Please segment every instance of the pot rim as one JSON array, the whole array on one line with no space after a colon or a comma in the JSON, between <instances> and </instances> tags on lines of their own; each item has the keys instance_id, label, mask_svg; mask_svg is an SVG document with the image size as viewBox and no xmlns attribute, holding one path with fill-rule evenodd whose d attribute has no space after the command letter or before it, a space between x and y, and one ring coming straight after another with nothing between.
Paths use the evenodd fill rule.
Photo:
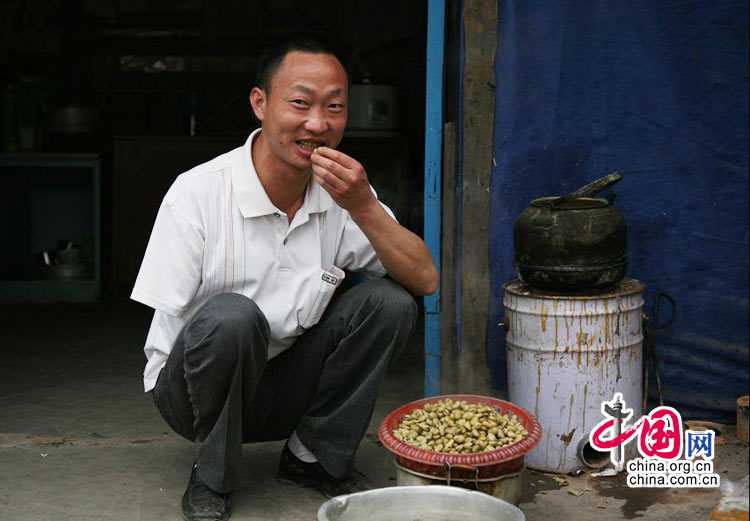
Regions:
<instances>
[{"instance_id":1,"label":"pot rim","mask_svg":"<svg viewBox=\"0 0 750 521\"><path fill-rule=\"evenodd\" d=\"M579 210L587 210L610 207L610 204L608 200L602 198L584 197L579 197L565 202L559 206L552 207L553 202L561 198L561 196L551 196L549 197L543 197L532 200L531 205L540 208L548 208L556 211Z\"/></svg>"},{"instance_id":2,"label":"pot rim","mask_svg":"<svg viewBox=\"0 0 750 521\"><path fill-rule=\"evenodd\" d=\"M549 272L557 274L576 273L589 273L620 269L628 264L627 255L622 255L605 264L574 265L570 264L566 265L544 265L530 264L523 262L517 262L518 267L531 271L540 271Z\"/></svg>"},{"instance_id":3,"label":"pot rim","mask_svg":"<svg viewBox=\"0 0 750 521\"><path fill-rule=\"evenodd\" d=\"M616 297L623 297L643 293L646 287L644 283L636 279L625 277L613 287L600 292L593 290L591 294L584 293L568 294L536 288L519 279L514 279L507 282L502 285L505 293L519 297L542 298L546 300L598 300Z\"/></svg>"}]
</instances>

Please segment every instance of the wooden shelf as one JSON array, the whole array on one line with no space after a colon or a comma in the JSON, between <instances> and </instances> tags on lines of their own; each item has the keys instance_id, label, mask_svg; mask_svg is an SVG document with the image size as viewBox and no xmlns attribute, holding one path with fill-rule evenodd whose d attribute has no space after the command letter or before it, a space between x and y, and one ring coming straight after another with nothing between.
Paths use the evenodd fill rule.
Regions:
<instances>
[{"instance_id":1,"label":"wooden shelf","mask_svg":"<svg viewBox=\"0 0 750 521\"><path fill-rule=\"evenodd\" d=\"M42 303L55 302L94 302L100 300L101 282L95 279L71 279L69 280L24 280L12 281L0 280L0 300L11 302L38 302Z\"/></svg>"},{"instance_id":2,"label":"wooden shelf","mask_svg":"<svg viewBox=\"0 0 750 521\"><path fill-rule=\"evenodd\" d=\"M167 72L153 73L131 72L119 72L109 77L97 78L94 83L94 87L98 92L117 93L129 93L170 92L182 91L187 92L198 90L218 90L225 86L224 90L232 90L239 86L248 84L250 79L248 73L230 72Z\"/></svg>"}]
</instances>

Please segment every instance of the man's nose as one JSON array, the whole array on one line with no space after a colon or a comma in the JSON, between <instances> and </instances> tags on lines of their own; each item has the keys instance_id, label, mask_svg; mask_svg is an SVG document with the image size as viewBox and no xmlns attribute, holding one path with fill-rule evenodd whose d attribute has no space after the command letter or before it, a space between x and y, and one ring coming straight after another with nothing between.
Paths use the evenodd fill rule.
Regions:
<instances>
[{"instance_id":1,"label":"man's nose","mask_svg":"<svg viewBox=\"0 0 750 521\"><path fill-rule=\"evenodd\" d=\"M305 129L313 133L324 133L328 128L328 122L324 110L313 108L308 113L308 117L305 122Z\"/></svg>"}]
</instances>

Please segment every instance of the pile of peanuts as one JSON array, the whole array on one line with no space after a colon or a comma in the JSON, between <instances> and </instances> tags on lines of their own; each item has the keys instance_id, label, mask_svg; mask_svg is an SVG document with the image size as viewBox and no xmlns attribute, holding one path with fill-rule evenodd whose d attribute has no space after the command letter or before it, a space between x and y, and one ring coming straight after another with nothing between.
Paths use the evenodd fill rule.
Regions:
<instances>
[{"instance_id":1,"label":"pile of peanuts","mask_svg":"<svg viewBox=\"0 0 750 521\"><path fill-rule=\"evenodd\" d=\"M423 408L414 410L409 414L404 416L397 429L393 431L394 436L402 442L422 449L446 453L474 453L494 450L511 445L526 437L528 433L513 413L502 414L496 409L487 405L457 400L446 399L425 404Z\"/></svg>"}]
</instances>

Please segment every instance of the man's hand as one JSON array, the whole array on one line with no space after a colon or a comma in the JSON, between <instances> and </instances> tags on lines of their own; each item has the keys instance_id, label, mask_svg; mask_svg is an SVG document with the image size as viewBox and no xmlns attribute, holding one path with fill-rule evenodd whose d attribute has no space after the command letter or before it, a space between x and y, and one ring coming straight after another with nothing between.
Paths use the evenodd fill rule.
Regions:
<instances>
[{"instance_id":1,"label":"man's hand","mask_svg":"<svg viewBox=\"0 0 750 521\"><path fill-rule=\"evenodd\" d=\"M337 204L348 212L366 236L389 275L415 295L431 294L436 290L438 282L437 273L429 251L421 238L404 228L388 215L379 203L371 190L365 170L360 163L345 154L327 147L318 147L311 157L313 174L316 180L331 196Z\"/></svg>"},{"instance_id":2,"label":"man's hand","mask_svg":"<svg viewBox=\"0 0 750 521\"><path fill-rule=\"evenodd\" d=\"M318 147L311 156L313 174L315 179L331 196L338 205L353 215L363 212L371 211L378 203L370 188L366 172L361 164L346 154L327 147Z\"/></svg>"}]
</instances>

